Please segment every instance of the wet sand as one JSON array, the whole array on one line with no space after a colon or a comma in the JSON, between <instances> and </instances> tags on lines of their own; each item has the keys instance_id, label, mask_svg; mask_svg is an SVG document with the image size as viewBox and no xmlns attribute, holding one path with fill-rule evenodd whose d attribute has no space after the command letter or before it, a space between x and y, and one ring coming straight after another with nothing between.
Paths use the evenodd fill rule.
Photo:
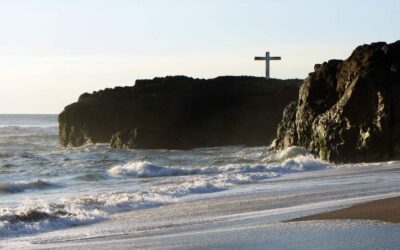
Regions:
<instances>
[{"instance_id":1,"label":"wet sand","mask_svg":"<svg viewBox=\"0 0 400 250\"><path fill-rule=\"evenodd\" d=\"M377 200L355 205L348 208L338 210L334 211L321 213L319 214L302 217L291 220L289 222L301 221L320 220L338 220L349 219L372 220L377 220L392 223L400 223L400 197L392 197L394 198L389 198Z\"/></svg>"}]
</instances>

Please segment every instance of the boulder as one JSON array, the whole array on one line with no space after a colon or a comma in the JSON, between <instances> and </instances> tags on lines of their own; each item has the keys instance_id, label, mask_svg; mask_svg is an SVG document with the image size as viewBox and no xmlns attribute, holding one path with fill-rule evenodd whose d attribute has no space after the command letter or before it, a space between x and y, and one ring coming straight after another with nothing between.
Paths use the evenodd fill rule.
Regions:
<instances>
[{"instance_id":1,"label":"boulder","mask_svg":"<svg viewBox=\"0 0 400 250\"><path fill-rule=\"evenodd\" d=\"M235 145L258 146L269 145L275 137L277 125L281 118L283 109L289 102L296 99L301 81L296 79L292 80L265 79L260 77L235 76L219 77L212 79L195 79L183 76L175 76L146 80L137 80L134 86L120 87L82 94L76 103L67 106L59 116L59 131L60 141L63 146L79 146L89 143L109 143L113 137L113 147L120 148L160 148L173 149Z\"/></svg>"},{"instance_id":2,"label":"boulder","mask_svg":"<svg viewBox=\"0 0 400 250\"><path fill-rule=\"evenodd\" d=\"M298 100L287 106L277 130L276 149L283 149L290 146L298 146L307 148L324 160L340 163L351 162L365 162L400 159L400 41L390 44L381 42L357 47L349 58L343 61L339 60L332 60L315 66L315 71L309 74L300 88Z\"/></svg>"}]
</instances>

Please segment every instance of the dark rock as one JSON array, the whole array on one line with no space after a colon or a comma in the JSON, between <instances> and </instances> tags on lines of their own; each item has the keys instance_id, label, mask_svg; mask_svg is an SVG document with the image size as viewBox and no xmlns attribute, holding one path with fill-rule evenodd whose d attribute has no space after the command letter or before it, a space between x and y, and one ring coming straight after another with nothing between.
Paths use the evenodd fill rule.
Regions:
<instances>
[{"instance_id":1,"label":"dark rock","mask_svg":"<svg viewBox=\"0 0 400 250\"><path fill-rule=\"evenodd\" d=\"M136 147L135 142L135 141L137 134L137 130L135 129L127 129L120 131L112 135L110 143L111 148L127 149L134 148Z\"/></svg>"},{"instance_id":2,"label":"dark rock","mask_svg":"<svg viewBox=\"0 0 400 250\"><path fill-rule=\"evenodd\" d=\"M171 135L166 134L160 131L143 128L135 128L133 129L126 129L118 132L112 135L110 144L112 148L123 149L132 149L134 148L149 149L176 148L177 149L185 149L187 148L181 140Z\"/></svg>"},{"instance_id":3,"label":"dark rock","mask_svg":"<svg viewBox=\"0 0 400 250\"><path fill-rule=\"evenodd\" d=\"M283 108L297 97L300 80L287 80L267 79L256 77L220 77L213 79L195 79L182 76L155 78L151 80L137 80L133 87L119 87L112 89L107 89L90 94L86 93L80 96L78 101L66 107L59 117L59 132L61 144L65 146L80 146L86 143L109 143L113 135L112 146L119 148L164 148L168 149L236 145L261 146L270 144L275 136L277 125L281 118Z\"/></svg>"},{"instance_id":4,"label":"dark rock","mask_svg":"<svg viewBox=\"0 0 400 250\"><path fill-rule=\"evenodd\" d=\"M392 44L376 43L357 47L350 57L344 61L332 60L315 67L315 71L309 75L300 88L298 101L289 105L285 110L283 118L278 127L277 133L276 148L281 149L294 145L307 148L325 160L333 162L341 162L378 161L400 158L400 73L398 67L400 60L400 41Z\"/></svg>"}]
</instances>

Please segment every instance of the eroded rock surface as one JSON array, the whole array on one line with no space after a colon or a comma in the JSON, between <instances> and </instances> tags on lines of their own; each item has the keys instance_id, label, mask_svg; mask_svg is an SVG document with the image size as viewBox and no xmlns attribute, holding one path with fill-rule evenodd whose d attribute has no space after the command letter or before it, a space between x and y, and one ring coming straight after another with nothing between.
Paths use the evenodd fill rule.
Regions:
<instances>
[{"instance_id":1,"label":"eroded rock surface","mask_svg":"<svg viewBox=\"0 0 400 250\"><path fill-rule=\"evenodd\" d=\"M346 61L332 60L315 66L315 71L309 74L300 88L298 100L288 105L285 109L283 117L278 127L276 145L277 149L281 149L291 146L301 146L309 149L323 159L333 162L342 162L379 161L393 159L400 159L400 41L390 44L381 42L357 47Z\"/></svg>"}]
</instances>

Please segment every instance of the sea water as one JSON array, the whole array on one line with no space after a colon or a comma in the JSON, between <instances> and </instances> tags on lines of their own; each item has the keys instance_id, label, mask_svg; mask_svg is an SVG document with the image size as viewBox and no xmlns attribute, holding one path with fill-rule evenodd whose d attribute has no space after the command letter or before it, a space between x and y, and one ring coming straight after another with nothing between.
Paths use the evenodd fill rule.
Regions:
<instances>
[{"instance_id":1,"label":"sea water","mask_svg":"<svg viewBox=\"0 0 400 250\"><path fill-rule=\"evenodd\" d=\"M35 233L41 233L69 227L95 223L106 220L116 213L167 205L188 197L199 197L203 194L210 193L216 194L246 186L247 187L272 178L279 178L284 175L306 171L323 170L334 166L315 158L302 149L293 147L281 152L270 152L267 147L247 147L239 146L208 148L189 150L112 150L108 144L95 144L74 148L64 148L59 145L57 115L0 115L0 240Z\"/></svg>"}]
</instances>

